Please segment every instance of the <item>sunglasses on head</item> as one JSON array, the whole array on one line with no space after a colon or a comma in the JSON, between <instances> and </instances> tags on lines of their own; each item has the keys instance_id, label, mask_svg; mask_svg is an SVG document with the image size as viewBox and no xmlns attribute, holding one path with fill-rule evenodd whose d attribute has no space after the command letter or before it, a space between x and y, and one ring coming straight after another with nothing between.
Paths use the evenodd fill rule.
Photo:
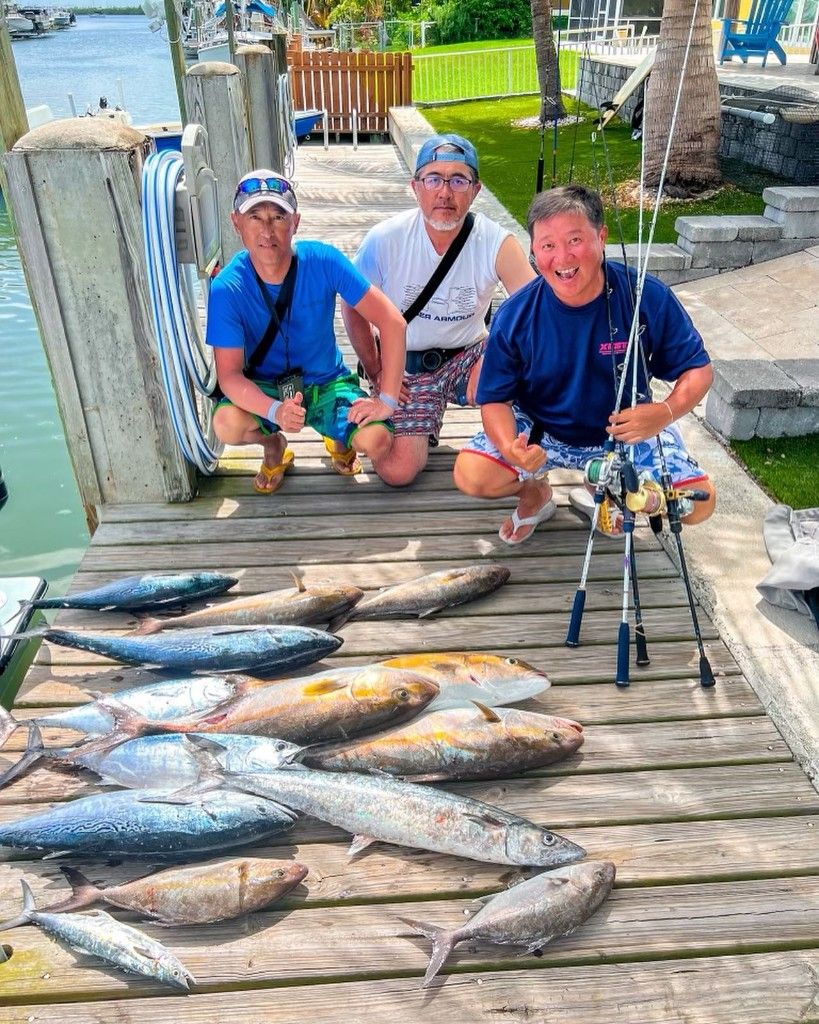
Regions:
<instances>
[{"instance_id":1,"label":"sunglasses on head","mask_svg":"<svg viewBox=\"0 0 819 1024\"><path fill-rule=\"evenodd\" d=\"M261 192L272 192L276 194L282 195L288 192L293 192L293 187L286 179L277 177L267 177L265 178L250 178L239 183L236 190L236 195L252 195Z\"/></svg>"}]
</instances>

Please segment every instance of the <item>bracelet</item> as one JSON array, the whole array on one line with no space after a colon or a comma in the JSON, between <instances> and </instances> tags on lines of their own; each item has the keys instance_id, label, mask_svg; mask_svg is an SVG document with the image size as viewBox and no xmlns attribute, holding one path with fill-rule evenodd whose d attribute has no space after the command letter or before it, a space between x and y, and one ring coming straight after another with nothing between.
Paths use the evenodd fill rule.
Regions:
<instances>
[{"instance_id":1,"label":"bracelet","mask_svg":"<svg viewBox=\"0 0 819 1024\"><path fill-rule=\"evenodd\" d=\"M388 395L382 392L378 396L378 400L393 410L397 409L399 405L399 401Z\"/></svg>"},{"instance_id":2,"label":"bracelet","mask_svg":"<svg viewBox=\"0 0 819 1024\"><path fill-rule=\"evenodd\" d=\"M269 421L275 423L275 417L276 413L283 403L275 398L271 403L265 417Z\"/></svg>"},{"instance_id":3,"label":"bracelet","mask_svg":"<svg viewBox=\"0 0 819 1024\"><path fill-rule=\"evenodd\" d=\"M665 405L669 412L671 417L670 421L669 426L675 421L675 415L670 405L667 401L663 400L661 404Z\"/></svg>"}]
</instances>

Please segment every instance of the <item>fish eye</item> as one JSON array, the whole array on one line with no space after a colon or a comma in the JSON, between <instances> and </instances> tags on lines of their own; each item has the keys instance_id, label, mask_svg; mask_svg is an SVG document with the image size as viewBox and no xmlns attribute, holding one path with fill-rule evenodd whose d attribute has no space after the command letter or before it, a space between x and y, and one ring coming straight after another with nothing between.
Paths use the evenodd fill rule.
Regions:
<instances>
[{"instance_id":1,"label":"fish eye","mask_svg":"<svg viewBox=\"0 0 819 1024\"><path fill-rule=\"evenodd\" d=\"M550 832L545 832L542 836L542 844L545 846L550 846L554 845L556 841L556 835Z\"/></svg>"},{"instance_id":2,"label":"fish eye","mask_svg":"<svg viewBox=\"0 0 819 1024\"><path fill-rule=\"evenodd\" d=\"M400 688L393 691L393 692L396 699L402 701L406 701L410 699L410 695L408 690L404 688Z\"/></svg>"},{"instance_id":3,"label":"fish eye","mask_svg":"<svg viewBox=\"0 0 819 1024\"><path fill-rule=\"evenodd\" d=\"M517 666L519 663L518 659L514 658L515 657L511 657L506 659L506 664L512 666Z\"/></svg>"},{"instance_id":4,"label":"fish eye","mask_svg":"<svg viewBox=\"0 0 819 1024\"><path fill-rule=\"evenodd\" d=\"M276 879L281 879L284 875L284 870L282 869L276 869L273 873L273 877Z\"/></svg>"},{"instance_id":5,"label":"fish eye","mask_svg":"<svg viewBox=\"0 0 819 1024\"><path fill-rule=\"evenodd\" d=\"M287 743L284 741L280 741L276 743L275 748L276 751L279 752L285 751L287 748Z\"/></svg>"}]
</instances>

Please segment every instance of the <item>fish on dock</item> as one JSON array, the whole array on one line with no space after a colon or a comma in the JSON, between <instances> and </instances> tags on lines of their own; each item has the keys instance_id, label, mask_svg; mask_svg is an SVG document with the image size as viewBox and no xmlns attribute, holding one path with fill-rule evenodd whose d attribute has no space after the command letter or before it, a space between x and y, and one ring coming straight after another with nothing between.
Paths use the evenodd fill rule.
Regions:
<instances>
[{"instance_id":1,"label":"fish on dock","mask_svg":"<svg viewBox=\"0 0 819 1024\"><path fill-rule=\"evenodd\" d=\"M19 760L0 776L0 789L22 775L34 765L44 761L51 765L81 767L97 774L104 783L159 792L172 792L193 784L198 776L198 767L180 733L141 736L118 744L111 749L107 742L100 746L85 742L75 747L44 748L38 726L31 722L27 748ZM222 761L226 768L251 771L264 771L279 767L297 758L305 748L276 738L218 734L218 741L226 748Z\"/></svg>"},{"instance_id":2,"label":"fish on dock","mask_svg":"<svg viewBox=\"0 0 819 1024\"><path fill-rule=\"evenodd\" d=\"M279 861L262 858L234 858L181 868L169 868L122 884L103 887L94 884L76 869L62 864L61 870L72 887L72 895L41 910L54 914L80 910L101 901L118 908L130 911L164 925L185 925L208 924L235 918L267 907L281 899L304 880L308 873L308 867L293 861Z\"/></svg>"},{"instance_id":3,"label":"fish on dock","mask_svg":"<svg viewBox=\"0 0 819 1024\"><path fill-rule=\"evenodd\" d=\"M159 793L154 801L149 790L126 790L87 796L61 804L43 812L0 824L0 845L58 855L168 859L172 860L219 851L283 833L293 827L297 815L274 801L255 795L225 790L216 790L172 803Z\"/></svg>"},{"instance_id":4,"label":"fish on dock","mask_svg":"<svg viewBox=\"0 0 819 1024\"><path fill-rule=\"evenodd\" d=\"M21 879L23 894L23 909L19 916L0 925L0 931L31 923L67 944L78 952L93 955L128 972L139 974L186 991L196 981L185 966L161 943L133 927L120 922L104 911L96 910L83 914L57 914L36 910L33 894L27 882Z\"/></svg>"},{"instance_id":5,"label":"fish on dock","mask_svg":"<svg viewBox=\"0 0 819 1024\"><path fill-rule=\"evenodd\" d=\"M106 747L124 738L158 732L179 733L223 733L273 737L292 743L314 743L344 739L408 720L422 711L439 693L437 684L417 673L375 665L332 670L303 678L277 680L268 686L249 689L238 697L202 714L183 719L145 720L125 709L116 713L117 729L103 742ZM102 743L89 749L103 749Z\"/></svg>"},{"instance_id":6,"label":"fish on dock","mask_svg":"<svg viewBox=\"0 0 819 1024\"><path fill-rule=\"evenodd\" d=\"M446 608L466 603L493 592L505 584L511 575L511 570L505 566L495 564L479 565L443 570L425 575L414 580L381 589L376 593L366 596L347 613L338 617L330 623L330 630L337 629L346 622L371 619L427 617Z\"/></svg>"},{"instance_id":7,"label":"fish on dock","mask_svg":"<svg viewBox=\"0 0 819 1024\"><path fill-rule=\"evenodd\" d=\"M401 917L401 921L432 940L432 954L422 985L427 989L457 944L466 941L481 941L503 945L523 946L531 954L555 938L570 933L589 918L607 898L614 884L616 865L607 861L588 860L541 873L488 899L483 907L463 924L452 930Z\"/></svg>"},{"instance_id":8,"label":"fish on dock","mask_svg":"<svg viewBox=\"0 0 819 1024\"><path fill-rule=\"evenodd\" d=\"M416 782L452 781L503 777L560 761L575 752L583 743L583 726L571 720L510 708L491 709L480 704L469 707L430 711L407 723L376 735L308 750L302 761L308 766L330 771L384 772Z\"/></svg>"},{"instance_id":9,"label":"fish on dock","mask_svg":"<svg viewBox=\"0 0 819 1024\"><path fill-rule=\"evenodd\" d=\"M30 602L31 607L41 609L75 609L132 611L174 607L194 601L224 593L239 581L236 577L216 572L202 571L193 573L147 574L123 578L90 590L60 597L43 597Z\"/></svg>"},{"instance_id":10,"label":"fish on dock","mask_svg":"<svg viewBox=\"0 0 819 1024\"><path fill-rule=\"evenodd\" d=\"M464 796L384 776L329 772L293 765L259 775L223 771L213 755L219 749L211 740L199 737L190 741L199 749L203 784L216 782L267 797L355 834L349 853L355 855L377 840L491 863L552 867L582 859L585 850L549 829L485 803Z\"/></svg>"},{"instance_id":11,"label":"fish on dock","mask_svg":"<svg viewBox=\"0 0 819 1024\"><path fill-rule=\"evenodd\" d=\"M408 654L387 659L379 663L387 667L408 669L428 677L438 684L441 693L427 710L439 710L446 707L460 706L470 701L477 701L487 706L494 707L515 703L538 695L552 685L548 676L519 658L492 654L457 652L450 653Z\"/></svg>"},{"instance_id":12,"label":"fish on dock","mask_svg":"<svg viewBox=\"0 0 819 1024\"><path fill-rule=\"evenodd\" d=\"M40 637L49 642L102 656L126 664L196 673L241 672L269 675L308 665L336 651L344 641L332 634L306 626L271 626L227 626L181 630L149 636L125 636L76 632L52 627L44 627L19 635L24 638Z\"/></svg>"},{"instance_id":13,"label":"fish on dock","mask_svg":"<svg viewBox=\"0 0 819 1024\"><path fill-rule=\"evenodd\" d=\"M301 577L294 574L296 587L253 595L214 605L177 617L143 619L133 635L148 635L167 629L222 625L257 625L280 624L306 625L317 623L327 623L344 614L363 598L365 592L356 587L342 584L318 584L305 586Z\"/></svg>"}]
</instances>

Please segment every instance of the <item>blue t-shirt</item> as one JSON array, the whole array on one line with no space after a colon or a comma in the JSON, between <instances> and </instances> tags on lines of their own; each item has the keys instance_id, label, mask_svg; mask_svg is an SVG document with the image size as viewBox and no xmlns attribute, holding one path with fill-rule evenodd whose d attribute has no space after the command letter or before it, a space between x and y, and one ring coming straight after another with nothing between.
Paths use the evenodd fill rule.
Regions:
<instances>
[{"instance_id":1,"label":"blue t-shirt","mask_svg":"<svg viewBox=\"0 0 819 1024\"><path fill-rule=\"evenodd\" d=\"M577 446L601 445L609 436L604 431L616 402L615 363L622 364L633 316L632 294L623 264L607 262L612 334L610 330L605 293L581 307L569 307L559 300L541 275L505 301L493 319L477 393L477 404L512 402L556 439ZM656 278L646 274L640 307L641 338L650 376L673 382L687 369L706 366L710 361L700 336L683 307L669 288ZM648 383L641 364L637 388L638 402L650 401ZM621 407L631 406L631 359ZM630 270L633 282L637 272Z\"/></svg>"},{"instance_id":2,"label":"blue t-shirt","mask_svg":"<svg viewBox=\"0 0 819 1024\"><path fill-rule=\"evenodd\" d=\"M344 255L332 246L318 241L299 241L294 245L298 256L298 268L290 309L265 359L253 376L270 381L292 369L302 369L305 384L324 384L347 372L333 329L336 296L340 295L349 305L355 306L364 296L371 285ZM212 283L208 304L206 342L216 348L244 348L246 362L260 342L271 319L270 309L262 294L248 252L244 249L233 257ZM272 306L276 302L281 286L264 283Z\"/></svg>"}]
</instances>

